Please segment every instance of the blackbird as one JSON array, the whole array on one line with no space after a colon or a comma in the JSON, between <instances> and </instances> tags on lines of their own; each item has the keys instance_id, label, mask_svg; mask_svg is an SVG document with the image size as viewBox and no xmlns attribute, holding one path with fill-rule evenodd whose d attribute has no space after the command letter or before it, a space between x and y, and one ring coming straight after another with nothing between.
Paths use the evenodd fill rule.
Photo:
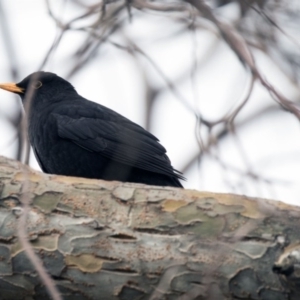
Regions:
<instances>
[{"instance_id":1,"label":"blackbird","mask_svg":"<svg viewBox=\"0 0 300 300\"><path fill-rule=\"evenodd\" d=\"M71 84L67 81L53 73L40 71L31 74L17 84L11 83L1 84L0 88L17 94L21 97L27 118L29 140L41 169L46 173L109 180L114 180L148 184L152 185L182 187L179 179L184 179L181 173L173 168L164 148L155 136L138 125L114 111L104 106L86 99L79 95Z\"/></svg>"}]
</instances>

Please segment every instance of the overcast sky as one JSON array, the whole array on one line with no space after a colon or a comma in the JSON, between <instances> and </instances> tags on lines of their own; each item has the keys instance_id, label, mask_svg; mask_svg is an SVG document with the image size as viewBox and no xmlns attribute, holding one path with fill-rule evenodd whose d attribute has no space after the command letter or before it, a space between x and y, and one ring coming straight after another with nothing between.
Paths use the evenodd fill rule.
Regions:
<instances>
[{"instance_id":1,"label":"overcast sky","mask_svg":"<svg viewBox=\"0 0 300 300\"><path fill-rule=\"evenodd\" d=\"M166 87L166 82L144 56L134 57L130 54L113 46L110 42L125 43L127 38L134 40L161 69L164 75L172 81L177 80L197 60L199 69L194 77L189 76L176 85L176 91L180 97L168 89L159 96L154 106L150 129L166 148L175 168L181 170L191 157L198 152L199 146L195 134L196 120L190 108L199 111L209 120L216 120L241 103L250 83L250 77L231 50L214 34L206 30L200 31L195 36L189 33L178 34L181 25L159 14L137 12L132 22L127 22L121 33L115 35L100 49L96 58L69 80L82 96L107 106L145 127L145 96L147 91L145 82L150 81L154 88ZM300 138L299 121L290 113L277 113L259 118L237 131L237 138L227 137L202 160L200 167L196 164L185 173L188 181L183 184L187 188L217 192L231 192L245 194L250 196L271 198L298 204L300 193ZM13 59L19 70L19 80L38 69L60 31L48 14L44 0L3 0L2 5L8 27L6 31L13 43L12 49L7 49L2 29L0 35L0 82L12 81L9 57ZM43 69L65 77L75 62L74 53L87 34L83 32L71 31L64 35L60 44ZM256 51L255 56L258 65L268 79L287 97L294 100L299 94L298 88L292 85L271 60ZM263 88L257 84L249 102L238 117L241 122L274 102ZM16 135L11 126L3 117L0 121L1 131L0 154L12 157L17 143L11 142ZM20 104L19 98L4 91L0 91L0 108L1 116L12 116ZM79 8L68 4L67 1L51 1L54 13L65 21L82 13ZM237 12L236 7L231 6L218 13L228 20L235 19ZM248 170L261 176L263 180L256 180L244 174ZM38 165L32 156L30 164L38 170ZM201 128L201 135L205 141L208 132Z\"/></svg>"}]
</instances>

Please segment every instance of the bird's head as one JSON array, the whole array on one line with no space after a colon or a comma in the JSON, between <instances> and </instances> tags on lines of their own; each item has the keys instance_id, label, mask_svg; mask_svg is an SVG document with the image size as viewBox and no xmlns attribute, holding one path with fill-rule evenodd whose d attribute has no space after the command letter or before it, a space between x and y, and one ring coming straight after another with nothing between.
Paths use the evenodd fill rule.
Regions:
<instances>
[{"instance_id":1,"label":"bird's head","mask_svg":"<svg viewBox=\"0 0 300 300\"><path fill-rule=\"evenodd\" d=\"M67 81L53 73L40 71L31 74L24 78L21 82L17 83L8 83L0 84L0 88L17 94L21 97L23 102L29 99L43 101L53 101L57 98L58 94L64 91L75 91L73 86Z\"/></svg>"}]
</instances>

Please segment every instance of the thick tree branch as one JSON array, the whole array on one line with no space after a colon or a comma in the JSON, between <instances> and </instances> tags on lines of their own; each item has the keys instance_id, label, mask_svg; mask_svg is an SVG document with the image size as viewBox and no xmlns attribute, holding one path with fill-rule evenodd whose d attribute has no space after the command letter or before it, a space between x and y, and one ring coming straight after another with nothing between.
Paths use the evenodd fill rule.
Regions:
<instances>
[{"instance_id":1,"label":"thick tree branch","mask_svg":"<svg viewBox=\"0 0 300 300\"><path fill-rule=\"evenodd\" d=\"M47 175L32 170L14 161L0 157L0 185L1 197L0 220L0 281L1 299L50 299L45 288L17 238L18 221L22 212L22 199L29 201L31 209L27 217L27 230L31 245L53 279L63 299L287 299L298 299L300 291L298 266L300 262L300 208L279 202L262 199L251 199L245 196L211 193L171 188L153 187L143 185Z\"/></svg>"}]
</instances>

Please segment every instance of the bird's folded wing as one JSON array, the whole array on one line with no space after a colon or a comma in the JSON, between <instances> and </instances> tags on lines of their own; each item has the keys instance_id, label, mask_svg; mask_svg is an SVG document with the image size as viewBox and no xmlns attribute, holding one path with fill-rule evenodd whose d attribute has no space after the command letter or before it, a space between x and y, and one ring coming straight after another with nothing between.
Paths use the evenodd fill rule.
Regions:
<instances>
[{"instance_id":1,"label":"bird's folded wing","mask_svg":"<svg viewBox=\"0 0 300 300\"><path fill-rule=\"evenodd\" d=\"M60 138L70 140L79 146L89 151L96 152L110 159L123 164L158 173L181 178L182 176L173 169L168 158L165 154L166 150L153 135L129 120L121 122L110 121L94 118L87 118L83 117L75 119L65 115L54 114L57 122L58 134Z\"/></svg>"}]
</instances>

